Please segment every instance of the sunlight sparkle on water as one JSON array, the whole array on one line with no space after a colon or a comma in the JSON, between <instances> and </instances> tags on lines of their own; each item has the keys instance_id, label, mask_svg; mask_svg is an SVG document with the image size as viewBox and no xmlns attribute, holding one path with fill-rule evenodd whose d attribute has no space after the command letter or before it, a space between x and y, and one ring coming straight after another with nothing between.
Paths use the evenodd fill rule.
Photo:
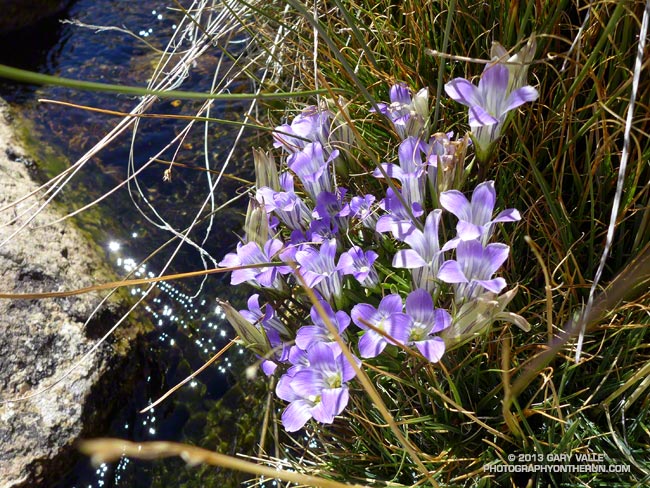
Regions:
<instances>
[{"instance_id":1,"label":"sunlight sparkle on water","mask_svg":"<svg viewBox=\"0 0 650 488\"><path fill-rule=\"evenodd\" d=\"M173 282L156 282L152 287L133 287L128 291L134 295L145 296L141 307L148 315L152 324L157 325L154 341L162 347L175 348L185 355L192 354L208 357L222 347L231 334L231 328L226 326L225 311L219 306L214 306L214 299L208 296L193 298ZM126 256L129 247L112 240L107 246L113 254L114 261L123 272L154 278L158 275L156 271L142 264L137 259ZM159 435L159 429L152 409L142 418L138 419L138 424L142 423L140 428L154 441ZM224 356L219 365L213 366L213 372L222 375L228 374L228 370L233 368L233 364L228 357ZM120 478L120 473L125 471L128 460L123 458L115 468L114 477L116 483ZM203 388L204 383L198 380L194 380L190 382L191 389ZM240 346L237 350L233 349L231 354L238 355L245 353ZM130 430L129 424L123 424L125 430ZM150 291L152 295L146 296Z\"/></svg>"}]
</instances>

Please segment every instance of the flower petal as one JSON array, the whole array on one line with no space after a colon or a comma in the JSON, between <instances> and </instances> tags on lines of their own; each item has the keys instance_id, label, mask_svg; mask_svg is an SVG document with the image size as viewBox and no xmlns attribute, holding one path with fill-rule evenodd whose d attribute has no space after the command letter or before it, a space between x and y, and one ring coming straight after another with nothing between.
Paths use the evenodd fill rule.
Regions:
<instances>
[{"instance_id":1,"label":"flower petal","mask_svg":"<svg viewBox=\"0 0 650 488\"><path fill-rule=\"evenodd\" d=\"M272 288L274 285L274 280L278 272L272 267L266 267L256 270L258 271L255 276L255 280L262 286L268 288Z\"/></svg>"},{"instance_id":2,"label":"flower petal","mask_svg":"<svg viewBox=\"0 0 650 488\"><path fill-rule=\"evenodd\" d=\"M501 114L499 108L504 105L509 82L509 71L503 64L487 64L480 78L478 89L483 97L484 107L489 110L498 118Z\"/></svg>"},{"instance_id":3,"label":"flower petal","mask_svg":"<svg viewBox=\"0 0 650 488\"><path fill-rule=\"evenodd\" d=\"M295 341L296 345L302 349L306 350L309 346L317 341L322 340L325 335L323 330L321 327L313 325L309 325L302 327L297 331Z\"/></svg>"},{"instance_id":4,"label":"flower petal","mask_svg":"<svg viewBox=\"0 0 650 488\"><path fill-rule=\"evenodd\" d=\"M478 226L482 226L490 222L496 201L496 192L494 186L494 181L485 181L477 186L473 192L471 200L471 209L472 217L471 222Z\"/></svg>"},{"instance_id":5,"label":"flower petal","mask_svg":"<svg viewBox=\"0 0 650 488\"><path fill-rule=\"evenodd\" d=\"M433 312L434 308L433 300L430 293L423 289L417 289L410 293L409 294L406 299L406 311L413 319L418 320L428 316Z\"/></svg>"},{"instance_id":6,"label":"flower petal","mask_svg":"<svg viewBox=\"0 0 650 488\"><path fill-rule=\"evenodd\" d=\"M472 84L467 80L463 78L456 78L444 85L445 91L449 97L458 102L469 107L476 106L481 104L480 96L477 87Z\"/></svg>"},{"instance_id":7,"label":"flower petal","mask_svg":"<svg viewBox=\"0 0 650 488\"><path fill-rule=\"evenodd\" d=\"M384 215L380 217L375 225L375 230L379 233L383 233L390 232L396 219L391 215ZM413 228L415 227L413 224Z\"/></svg>"},{"instance_id":8,"label":"flower petal","mask_svg":"<svg viewBox=\"0 0 650 488\"><path fill-rule=\"evenodd\" d=\"M415 137L409 136L401 143L398 149L398 155L400 166L405 173L411 175L415 174L419 170L421 170L422 164L422 142Z\"/></svg>"},{"instance_id":9,"label":"flower petal","mask_svg":"<svg viewBox=\"0 0 650 488\"><path fill-rule=\"evenodd\" d=\"M490 126L498 123L499 119L490 114L487 110L480 106L476 105L469 108L469 123L470 127L477 127Z\"/></svg>"},{"instance_id":10,"label":"flower petal","mask_svg":"<svg viewBox=\"0 0 650 488\"><path fill-rule=\"evenodd\" d=\"M479 284L489 291L497 294L501 292L507 285L507 284L504 278L499 277L489 280L475 280L475 282Z\"/></svg>"},{"instance_id":11,"label":"flower petal","mask_svg":"<svg viewBox=\"0 0 650 488\"><path fill-rule=\"evenodd\" d=\"M278 254L283 247L283 242L278 239L269 239L264 246L264 253L271 259L275 258L275 255Z\"/></svg>"},{"instance_id":12,"label":"flower petal","mask_svg":"<svg viewBox=\"0 0 650 488\"><path fill-rule=\"evenodd\" d=\"M442 210L436 209L431 212L428 215L425 222L424 234L429 242L435 242L436 251L439 246L438 244L439 238L439 225L442 214Z\"/></svg>"},{"instance_id":13,"label":"flower petal","mask_svg":"<svg viewBox=\"0 0 650 488\"><path fill-rule=\"evenodd\" d=\"M500 243L493 243L488 245L485 249L485 257L489 264L488 268L490 272L487 277L489 277L497 271L506 260L509 254L509 248L507 245Z\"/></svg>"},{"instance_id":14,"label":"flower petal","mask_svg":"<svg viewBox=\"0 0 650 488\"><path fill-rule=\"evenodd\" d=\"M458 262L454 260L448 260L443 263L440 268L438 272L438 279L444 282L449 283L467 283L468 281L460 266Z\"/></svg>"},{"instance_id":15,"label":"flower petal","mask_svg":"<svg viewBox=\"0 0 650 488\"><path fill-rule=\"evenodd\" d=\"M300 268L300 272L305 281L306 285L310 288L314 287L326 278L323 274L316 273L306 269Z\"/></svg>"},{"instance_id":16,"label":"flower petal","mask_svg":"<svg viewBox=\"0 0 650 488\"><path fill-rule=\"evenodd\" d=\"M321 423L328 424L332 423L334 420L334 416L332 413L321 401L316 404L311 410L311 414L314 419Z\"/></svg>"},{"instance_id":17,"label":"flower petal","mask_svg":"<svg viewBox=\"0 0 650 488\"><path fill-rule=\"evenodd\" d=\"M273 361L269 360L264 360L261 364L261 368L265 375L268 377L272 376L276 370L278 365Z\"/></svg>"},{"instance_id":18,"label":"flower petal","mask_svg":"<svg viewBox=\"0 0 650 488\"><path fill-rule=\"evenodd\" d=\"M386 340L376 332L368 330L359 340L358 345L361 357L366 358L373 358L380 354L385 348L387 344Z\"/></svg>"},{"instance_id":19,"label":"flower petal","mask_svg":"<svg viewBox=\"0 0 650 488\"><path fill-rule=\"evenodd\" d=\"M356 376L356 372L354 368L348 361L345 355L341 354L341 356L339 356L341 365L341 378L344 383L348 382ZM353 356L358 366L360 366L361 362L359 359Z\"/></svg>"},{"instance_id":20,"label":"flower petal","mask_svg":"<svg viewBox=\"0 0 650 488\"><path fill-rule=\"evenodd\" d=\"M339 332L343 332L349 325L351 320L347 313L343 311L336 311L335 316L336 320L332 321L337 328Z\"/></svg>"},{"instance_id":21,"label":"flower petal","mask_svg":"<svg viewBox=\"0 0 650 488\"><path fill-rule=\"evenodd\" d=\"M400 268L412 269L427 266L428 264L416 251L411 249L397 251L393 259L392 264L393 267Z\"/></svg>"},{"instance_id":22,"label":"flower petal","mask_svg":"<svg viewBox=\"0 0 650 488\"><path fill-rule=\"evenodd\" d=\"M521 220L521 213L516 209L512 208L510 209L506 209L499 213L495 219L493 219L493 222L512 222Z\"/></svg>"},{"instance_id":23,"label":"flower petal","mask_svg":"<svg viewBox=\"0 0 650 488\"><path fill-rule=\"evenodd\" d=\"M460 220L467 221L471 221L472 212L470 203L464 195L459 190L450 190L441 193L439 197L440 205L445 209L453 214Z\"/></svg>"},{"instance_id":24,"label":"flower petal","mask_svg":"<svg viewBox=\"0 0 650 488\"><path fill-rule=\"evenodd\" d=\"M249 281L254 281L260 269L248 268L247 269L233 270L231 276L231 285L237 285Z\"/></svg>"},{"instance_id":25,"label":"flower petal","mask_svg":"<svg viewBox=\"0 0 650 488\"><path fill-rule=\"evenodd\" d=\"M320 372L325 371L329 371L336 368L336 363L334 351L326 344L321 342L312 345L307 351L307 356L310 363L310 367ZM318 383L321 380L314 378L308 379L314 383ZM303 391L299 387L298 391ZM296 388L295 383L293 388Z\"/></svg>"},{"instance_id":26,"label":"flower petal","mask_svg":"<svg viewBox=\"0 0 650 488\"><path fill-rule=\"evenodd\" d=\"M295 373L291 381L291 388L303 398L310 397L315 397L319 395L323 389L327 387L323 373L315 369L313 364L310 364L310 366ZM315 343L312 348L316 345Z\"/></svg>"},{"instance_id":27,"label":"flower petal","mask_svg":"<svg viewBox=\"0 0 650 488\"><path fill-rule=\"evenodd\" d=\"M423 234L416 227L412 221L408 220L399 220L395 219L392 223L390 228L391 232L396 239L403 242L407 242L411 235L414 233Z\"/></svg>"},{"instance_id":28,"label":"flower petal","mask_svg":"<svg viewBox=\"0 0 650 488\"><path fill-rule=\"evenodd\" d=\"M332 418L341 413L347 405L349 400L349 394L347 386L323 390L321 398L321 403L324 409ZM315 415L316 420L318 420Z\"/></svg>"},{"instance_id":29,"label":"flower petal","mask_svg":"<svg viewBox=\"0 0 650 488\"><path fill-rule=\"evenodd\" d=\"M388 343L393 344L396 342L403 344L407 341L414 320L409 315L402 313L395 313L389 318L385 320L384 327L386 334L392 339L387 339Z\"/></svg>"},{"instance_id":30,"label":"flower petal","mask_svg":"<svg viewBox=\"0 0 650 488\"><path fill-rule=\"evenodd\" d=\"M464 241L473 240L479 238L482 234L483 229L480 227L469 222L463 221L462 220L457 223L456 229L457 235L460 239Z\"/></svg>"},{"instance_id":31,"label":"flower petal","mask_svg":"<svg viewBox=\"0 0 650 488\"><path fill-rule=\"evenodd\" d=\"M364 330L369 328L361 321L370 322L377 311L374 307L368 304L362 303L354 306L351 312L351 317L353 322L359 327Z\"/></svg>"},{"instance_id":32,"label":"flower petal","mask_svg":"<svg viewBox=\"0 0 650 488\"><path fill-rule=\"evenodd\" d=\"M398 165L390 163L383 163L380 166L383 168L383 172L378 168L373 171L372 175L377 178L384 178L384 173L389 177L390 178L394 178L403 181L405 175L402 170Z\"/></svg>"},{"instance_id":33,"label":"flower petal","mask_svg":"<svg viewBox=\"0 0 650 488\"><path fill-rule=\"evenodd\" d=\"M450 314L446 310L438 308L434 310L435 318L435 325L431 331L431 333L436 333L441 331L447 328L451 325L452 319Z\"/></svg>"},{"instance_id":34,"label":"flower petal","mask_svg":"<svg viewBox=\"0 0 650 488\"><path fill-rule=\"evenodd\" d=\"M280 378L276 387L276 395L281 399L290 402L292 402L301 398L294 390L292 387L292 377L286 374Z\"/></svg>"},{"instance_id":35,"label":"flower petal","mask_svg":"<svg viewBox=\"0 0 650 488\"><path fill-rule=\"evenodd\" d=\"M389 94L390 99L392 103L408 104L411 103L411 95L410 91L407 86L403 83L397 83L391 87Z\"/></svg>"},{"instance_id":36,"label":"flower petal","mask_svg":"<svg viewBox=\"0 0 650 488\"><path fill-rule=\"evenodd\" d=\"M384 297L381 301L379 305L378 310L384 313L388 314L397 313L401 313L403 309L403 302L401 297L398 294L394 293Z\"/></svg>"},{"instance_id":37,"label":"flower petal","mask_svg":"<svg viewBox=\"0 0 650 488\"><path fill-rule=\"evenodd\" d=\"M236 253L228 253L218 264L219 267L236 267L241 265L241 261Z\"/></svg>"},{"instance_id":38,"label":"flower petal","mask_svg":"<svg viewBox=\"0 0 650 488\"><path fill-rule=\"evenodd\" d=\"M268 257L264 255L258 244L254 242L250 242L242 246L237 249L237 254L242 265L251 264L263 263L268 262Z\"/></svg>"},{"instance_id":39,"label":"flower petal","mask_svg":"<svg viewBox=\"0 0 650 488\"><path fill-rule=\"evenodd\" d=\"M535 100L540 96L537 90L531 86L524 86L512 92L508 97L506 101L503 110L503 114L527 102L530 102Z\"/></svg>"},{"instance_id":40,"label":"flower petal","mask_svg":"<svg viewBox=\"0 0 650 488\"><path fill-rule=\"evenodd\" d=\"M441 359L444 354L445 350L445 344L443 339L438 337L430 339L416 342L415 344L418 349L424 357L425 356L430 362L437 362Z\"/></svg>"},{"instance_id":41,"label":"flower petal","mask_svg":"<svg viewBox=\"0 0 650 488\"><path fill-rule=\"evenodd\" d=\"M285 429L288 432L296 432L302 428L312 416L311 410L313 409L312 403L305 400L296 400L288 405L282 414L281 419Z\"/></svg>"}]
</instances>

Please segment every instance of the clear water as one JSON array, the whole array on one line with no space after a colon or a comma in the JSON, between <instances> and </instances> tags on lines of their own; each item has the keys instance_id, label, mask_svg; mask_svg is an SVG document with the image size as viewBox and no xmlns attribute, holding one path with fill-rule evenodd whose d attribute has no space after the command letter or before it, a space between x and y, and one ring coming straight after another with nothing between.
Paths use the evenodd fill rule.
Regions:
<instances>
[{"instance_id":1,"label":"clear water","mask_svg":"<svg viewBox=\"0 0 650 488\"><path fill-rule=\"evenodd\" d=\"M231 332L215 305L215 295L238 301L227 293L227 278L212 276L198 296L192 298L200 287L197 280L161 284L142 309L155 326L138 356L139 377L122 407L113 412L112 420L103 435L134 440L168 440L202 444L214 403L228 390L229 369L243 351L233 350L230 357L208 369L162 405L144 414L137 413L200 366L227 342ZM98 32L49 20L0 42L0 63L64 77L144 86L155 59L146 46L134 38L117 31ZM0 80L0 94L32 121L35 139L74 160L91 148L119 119L94 112L39 102L38 99L51 99L127 112L136 103L131 97L72 91L64 88L26 86ZM82 221L122 275L134 269L141 277L160 270L169 257L171 245L142 266L137 264L170 237L147 222L135 209L128 193L122 189L99 207L101 211ZM167 2L152 0L77 0L62 17L93 25L126 27L159 47L163 47L178 20L178 13L166 8ZM170 486L202 484L177 460L152 463L124 460L97 468L81 457L71 472L50 484L59 487L93 487ZM154 165L143 173L141 180L145 195L156 202L157 209L178 229L186 226L205 195L205 173L198 171L175 169L172 182L162 182L165 165ZM124 135L90 162L63 198L78 207L96 198L126 177L130 134ZM134 147L136 165L143 163L183 127L173 120L144 120ZM234 231L241 226L241 208L222 213L204 248L219 260L236 242ZM234 130L218 127L209 146L214 168L232 145ZM187 140L178 161L190 165L201 164L202 126ZM207 56L182 88L199 90L208 88L210 71L218 59ZM203 267L196 250L183 249L167 273L197 270ZM158 105L156 112L192 114L197 105L170 101ZM232 196L241 183L225 183L216 196L218 204ZM242 110L240 106L224 104L215 108L212 115L226 118ZM247 176L242 162L237 165L240 176ZM142 290L134 289L130 292L137 296Z\"/></svg>"}]
</instances>

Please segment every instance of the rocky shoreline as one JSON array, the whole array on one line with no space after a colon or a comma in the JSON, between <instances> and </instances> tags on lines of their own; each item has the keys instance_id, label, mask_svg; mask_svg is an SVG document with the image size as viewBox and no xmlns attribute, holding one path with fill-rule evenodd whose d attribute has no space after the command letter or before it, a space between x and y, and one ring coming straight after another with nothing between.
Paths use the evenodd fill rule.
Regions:
<instances>
[{"instance_id":1,"label":"rocky shoreline","mask_svg":"<svg viewBox=\"0 0 650 488\"><path fill-rule=\"evenodd\" d=\"M138 369L136 349L143 327L123 324L110 341L100 346L64 380L56 383L81 357L95 345L99 337L118 320L128 305L125 293L117 295L103 305L90 321L86 322L105 294L90 293L71 297L34 300L0 299L0 488L51 486L74 462L77 456L74 444L78 438L99 435L108 428L107 420L118 405ZM75 289L116 279L101 249L93 243L69 220L48 226L63 214L50 204L35 219L0 248L0 292L5 293L29 293ZM35 191L39 185L30 176L39 166L21 145L14 132L15 121L7 104L0 100L0 243L13 234L43 201L40 193L13 206L8 205ZM42 391L28 400L12 401Z\"/></svg>"}]
</instances>

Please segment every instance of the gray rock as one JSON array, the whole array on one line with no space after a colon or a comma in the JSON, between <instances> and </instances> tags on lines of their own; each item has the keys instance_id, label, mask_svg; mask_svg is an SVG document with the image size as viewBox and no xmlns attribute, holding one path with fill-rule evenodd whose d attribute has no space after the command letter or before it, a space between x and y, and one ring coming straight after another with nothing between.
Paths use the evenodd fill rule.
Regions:
<instances>
[{"instance_id":1,"label":"gray rock","mask_svg":"<svg viewBox=\"0 0 650 488\"><path fill-rule=\"evenodd\" d=\"M123 388L137 369L129 353L140 331L133 327L122 326L110 342L103 344L63 380L57 382L97 342L97 338L120 317L125 307L124 294L108 302L88 324L83 324L101 300L103 294L90 293L71 297L33 300L0 299L0 487L49 486L75 459L74 442L81 436L92 436L105 429L107 416L119 401ZM41 212L36 219L0 248L0 293L30 293L74 289L116 279L106 264L102 251L92 243L69 221L47 226L61 215L51 204ZM29 177L29 167L23 161L32 161L17 142L7 121L7 106L0 104L0 243L17 230L42 201L41 192L15 206L7 206L32 192L39 186ZM29 400L13 401L37 393Z\"/></svg>"}]
</instances>

